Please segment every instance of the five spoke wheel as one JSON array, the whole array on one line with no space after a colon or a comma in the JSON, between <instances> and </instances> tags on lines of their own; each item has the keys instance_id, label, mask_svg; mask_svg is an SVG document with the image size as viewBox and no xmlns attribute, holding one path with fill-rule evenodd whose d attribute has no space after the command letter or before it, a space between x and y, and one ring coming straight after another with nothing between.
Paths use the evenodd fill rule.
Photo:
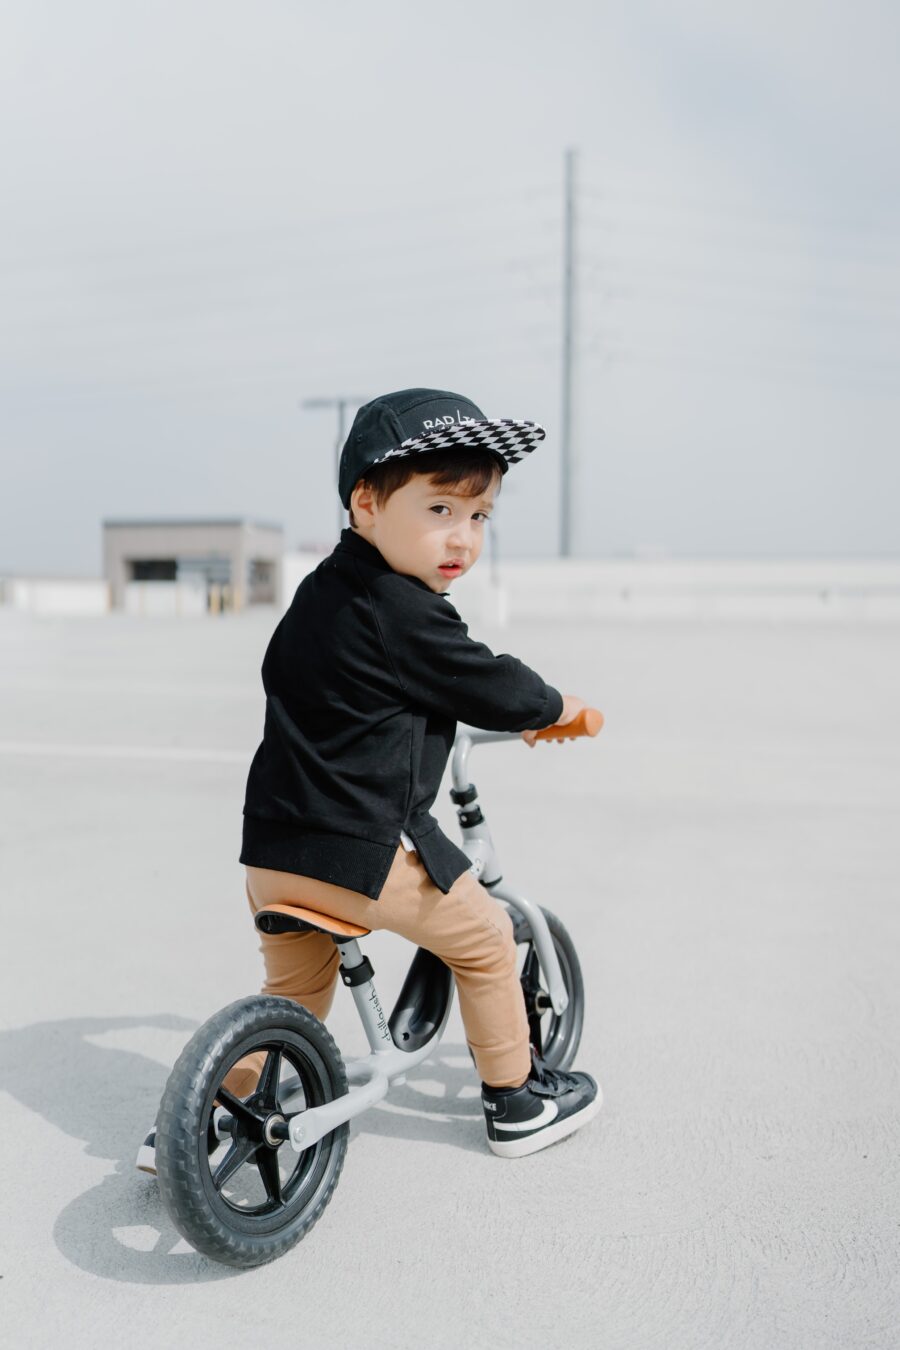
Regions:
<instances>
[{"instance_id":1,"label":"five spoke wheel","mask_svg":"<svg viewBox=\"0 0 900 1350\"><path fill-rule=\"evenodd\" d=\"M175 1226L197 1250L236 1266L254 1266L277 1257L302 1238L320 1216L337 1183L347 1147L347 1123L298 1152L289 1140L290 1121L298 1114L334 1099L348 1091L343 1059L324 1024L292 1000L260 995L231 1004L204 1024L189 1041L170 1074L159 1110L156 1155L161 1194ZM238 1064L252 1054L263 1062L255 1085L245 1097L222 1085Z\"/></svg>"}]
</instances>

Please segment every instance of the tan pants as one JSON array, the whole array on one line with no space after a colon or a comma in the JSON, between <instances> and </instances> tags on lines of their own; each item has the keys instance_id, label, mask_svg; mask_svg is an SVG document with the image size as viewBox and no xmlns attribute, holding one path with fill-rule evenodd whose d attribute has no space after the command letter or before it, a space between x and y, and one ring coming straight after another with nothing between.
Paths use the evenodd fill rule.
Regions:
<instances>
[{"instance_id":1,"label":"tan pants","mask_svg":"<svg viewBox=\"0 0 900 1350\"><path fill-rule=\"evenodd\" d=\"M529 1029L521 987L516 972L516 951L511 920L505 909L485 890L470 871L463 872L446 895L432 883L417 853L399 846L377 902L341 886L289 872L246 866L247 896L253 913L270 902L296 903L374 930L391 930L438 955L453 970L465 1032L482 1080L493 1087L520 1087L530 1071ZM339 954L332 938L317 932L274 935L259 933L266 974L262 992L294 999L324 1021L331 1007L338 974ZM261 1052L245 1058L229 1072L223 1086L244 1097L253 1090L265 1055Z\"/></svg>"}]
</instances>

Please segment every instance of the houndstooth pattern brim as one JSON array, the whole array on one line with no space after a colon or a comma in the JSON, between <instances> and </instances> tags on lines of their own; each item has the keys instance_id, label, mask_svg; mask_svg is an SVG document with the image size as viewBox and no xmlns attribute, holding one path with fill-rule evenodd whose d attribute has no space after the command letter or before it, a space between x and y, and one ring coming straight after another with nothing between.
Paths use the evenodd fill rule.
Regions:
<instances>
[{"instance_id":1,"label":"houndstooth pattern brim","mask_svg":"<svg viewBox=\"0 0 900 1350\"><path fill-rule=\"evenodd\" d=\"M379 463L399 456L464 446L489 450L500 456L509 464L520 462L546 435L545 429L535 422L521 419L485 419L478 421L453 423L405 440L372 462Z\"/></svg>"}]
</instances>

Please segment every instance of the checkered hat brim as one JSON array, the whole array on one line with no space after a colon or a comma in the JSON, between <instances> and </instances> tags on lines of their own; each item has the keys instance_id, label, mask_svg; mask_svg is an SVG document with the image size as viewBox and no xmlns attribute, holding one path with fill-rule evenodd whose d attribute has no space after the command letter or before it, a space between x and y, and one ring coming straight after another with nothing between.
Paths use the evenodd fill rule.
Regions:
<instances>
[{"instance_id":1,"label":"checkered hat brim","mask_svg":"<svg viewBox=\"0 0 900 1350\"><path fill-rule=\"evenodd\" d=\"M546 437L546 430L536 422L520 419L483 419L443 426L405 440L372 462L380 463L392 458L417 453L467 446L491 451L505 460L507 465L519 462Z\"/></svg>"}]
</instances>

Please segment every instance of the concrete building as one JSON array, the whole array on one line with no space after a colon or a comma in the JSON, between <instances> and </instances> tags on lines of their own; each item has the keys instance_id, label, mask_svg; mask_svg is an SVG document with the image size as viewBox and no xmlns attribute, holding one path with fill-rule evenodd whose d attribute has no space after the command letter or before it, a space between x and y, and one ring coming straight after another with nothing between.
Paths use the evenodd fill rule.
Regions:
<instances>
[{"instance_id":1,"label":"concrete building","mask_svg":"<svg viewBox=\"0 0 900 1350\"><path fill-rule=\"evenodd\" d=\"M282 526L244 520L169 520L104 520L103 525L104 575L110 586L111 607L142 613L195 613L221 609L241 610L248 605L277 603L281 594L283 535Z\"/></svg>"}]
</instances>

